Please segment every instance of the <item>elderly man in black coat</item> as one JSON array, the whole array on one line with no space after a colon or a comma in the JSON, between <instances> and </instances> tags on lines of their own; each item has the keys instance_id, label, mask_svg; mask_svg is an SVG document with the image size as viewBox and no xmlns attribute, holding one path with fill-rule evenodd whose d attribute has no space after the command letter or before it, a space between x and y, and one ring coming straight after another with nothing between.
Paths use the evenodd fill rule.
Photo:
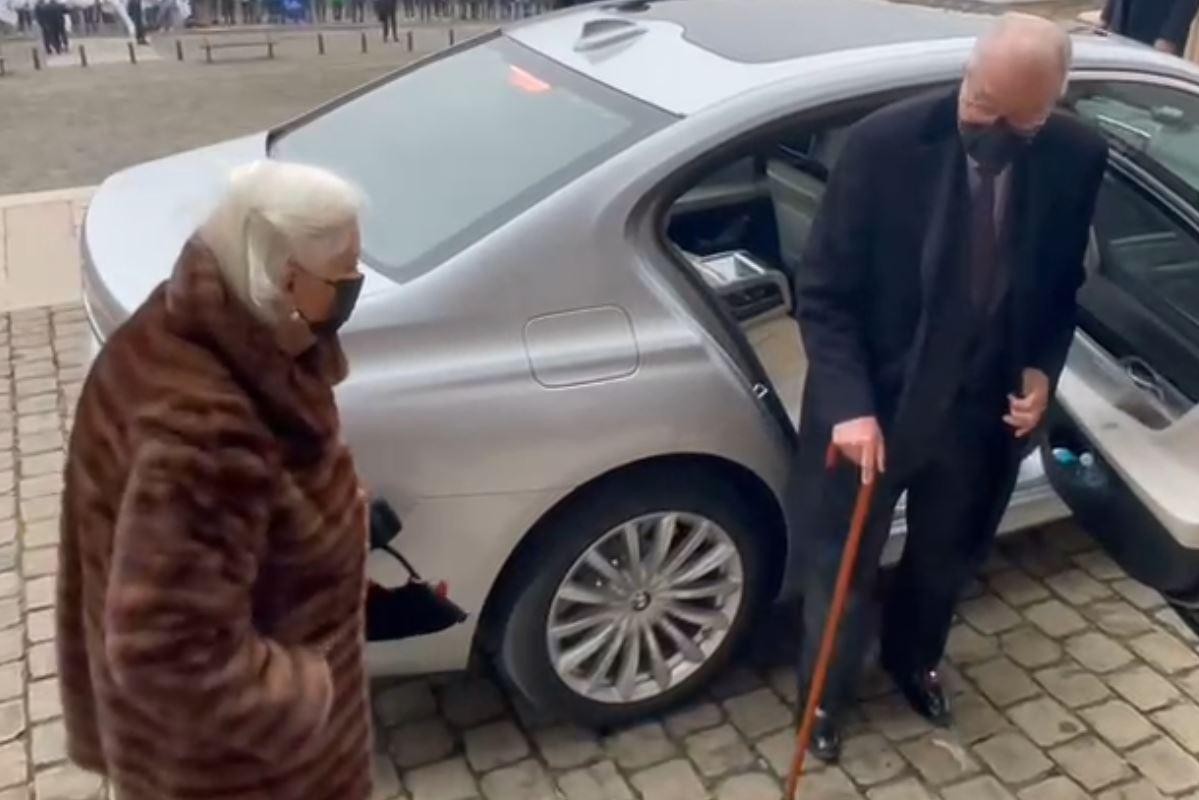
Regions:
<instances>
[{"instance_id":1,"label":"elderly man in black coat","mask_svg":"<svg viewBox=\"0 0 1199 800\"><path fill-rule=\"evenodd\" d=\"M801 695L809 685L858 483L877 481L875 501L813 745L813 753L829 761L840 753L839 720L853 698L857 674L867 651L877 568L898 498L907 491L908 538L883 618L882 663L916 710L937 723L948 723L949 707L937 673L958 594L987 552L1014 486L1019 463L1047 408L1071 342L1089 224L1108 153L1100 136L1054 108L1066 83L1071 54L1069 38L1050 22L1023 15L1008 15L978 41L960 87L886 107L855 126L831 176L795 289L797 315L810 365L804 393L800 444L788 510L801 536L806 569L804 644L800 667ZM826 450L838 455L840 466L826 469Z\"/></svg>"},{"instance_id":2,"label":"elderly man in black coat","mask_svg":"<svg viewBox=\"0 0 1199 800\"><path fill-rule=\"evenodd\" d=\"M1107 0L1101 13L1101 21L1106 28L1113 32L1145 43L1165 52L1180 55L1184 50L1192 24L1199 10L1199 0Z\"/></svg>"}]
</instances>

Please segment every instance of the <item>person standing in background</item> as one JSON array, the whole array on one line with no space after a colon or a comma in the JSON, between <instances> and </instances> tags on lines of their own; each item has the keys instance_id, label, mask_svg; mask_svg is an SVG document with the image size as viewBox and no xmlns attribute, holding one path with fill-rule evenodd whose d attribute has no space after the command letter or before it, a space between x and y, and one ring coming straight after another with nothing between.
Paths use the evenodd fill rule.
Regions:
<instances>
[{"instance_id":1,"label":"person standing in background","mask_svg":"<svg viewBox=\"0 0 1199 800\"><path fill-rule=\"evenodd\" d=\"M391 41L398 42L397 20L398 0L375 0L375 10L383 28L383 41L388 43L390 31Z\"/></svg>"},{"instance_id":2,"label":"person standing in background","mask_svg":"<svg viewBox=\"0 0 1199 800\"><path fill-rule=\"evenodd\" d=\"M1166 53L1182 55L1186 46L1191 27L1199 10L1199 0L1107 0L1101 15L1101 25L1113 33L1140 41Z\"/></svg>"}]
</instances>

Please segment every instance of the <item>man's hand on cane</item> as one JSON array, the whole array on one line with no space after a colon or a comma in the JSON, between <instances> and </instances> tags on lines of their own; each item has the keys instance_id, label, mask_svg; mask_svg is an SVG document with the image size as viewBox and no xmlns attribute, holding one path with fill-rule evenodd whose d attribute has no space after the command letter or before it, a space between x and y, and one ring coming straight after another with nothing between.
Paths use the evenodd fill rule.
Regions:
<instances>
[{"instance_id":1,"label":"man's hand on cane","mask_svg":"<svg viewBox=\"0 0 1199 800\"><path fill-rule=\"evenodd\" d=\"M876 475L885 472L886 464L885 444L883 434L876 418L871 416L851 419L834 426L832 432L832 443L843 456L860 467L862 484L872 484Z\"/></svg>"}]
</instances>

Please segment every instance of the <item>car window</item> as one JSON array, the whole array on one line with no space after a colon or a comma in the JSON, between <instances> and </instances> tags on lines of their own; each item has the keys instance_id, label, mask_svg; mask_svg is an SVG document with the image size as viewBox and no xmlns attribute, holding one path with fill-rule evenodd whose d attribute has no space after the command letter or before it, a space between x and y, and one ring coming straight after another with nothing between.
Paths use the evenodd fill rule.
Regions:
<instances>
[{"instance_id":1,"label":"car window","mask_svg":"<svg viewBox=\"0 0 1199 800\"><path fill-rule=\"evenodd\" d=\"M1110 174L1105 180L1097 201L1094 223L1101 254L1101 271L1152 307L1158 308L1199 331L1199 242L1192 231L1178 222L1160 206L1144 198L1140 191L1125 180Z\"/></svg>"},{"instance_id":2,"label":"car window","mask_svg":"<svg viewBox=\"0 0 1199 800\"><path fill-rule=\"evenodd\" d=\"M1199 95L1171 87L1127 81L1122 82L1088 81L1074 84L1066 102L1082 119L1095 125L1114 148L1167 183L1191 202L1199 201Z\"/></svg>"},{"instance_id":3,"label":"car window","mask_svg":"<svg viewBox=\"0 0 1199 800\"><path fill-rule=\"evenodd\" d=\"M623 149L673 120L672 116L568 70L506 38L497 37L406 72L362 94L332 106L277 137L272 152L276 156L326 167L358 184L367 199L362 222L364 260L396 280L406 280L433 267Z\"/></svg>"}]
</instances>

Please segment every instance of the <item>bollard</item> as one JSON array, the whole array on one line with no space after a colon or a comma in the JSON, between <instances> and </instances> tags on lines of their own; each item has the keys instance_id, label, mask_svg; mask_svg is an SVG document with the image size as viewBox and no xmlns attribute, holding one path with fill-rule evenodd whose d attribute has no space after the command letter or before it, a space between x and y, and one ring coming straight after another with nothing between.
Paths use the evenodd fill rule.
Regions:
<instances>
[{"instance_id":1,"label":"bollard","mask_svg":"<svg viewBox=\"0 0 1199 800\"><path fill-rule=\"evenodd\" d=\"M318 54L322 56L326 54L326 50L324 37L322 32L318 32L317 37L318 50Z\"/></svg>"},{"instance_id":2,"label":"bollard","mask_svg":"<svg viewBox=\"0 0 1199 800\"><path fill-rule=\"evenodd\" d=\"M361 52L365 55L368 51L368 44L367 35L365 31L361 32Z\"/></svg>"},{"instance_id":3,"label":"bollard","mask_svg":"<svg viewBox=\"0 0 1199 800\"><path fill-rule=\"evenodd\" d=\"M88 68L88 61L86 51L86 47L80 43L79 48L80 63L83 68Z\"/></svg>"},{"instance_id":4,"label":"bollard","mask_svg":"<svg viewBox=\"0 0 1199 800\"><path fill-rule=\"evenodd\" d=\"M176 44L176 54L177 60L181 62L184 61L184 53L182 41L181 39L176 39L175 46Z\"/></svg>"},{"instance_id":5,"label":"bollard","mask_svg":"<svg viewBox=\"0 0 1199 800\"><path fill-rule=\"evenodd\" d=\"M35 46L32 50L32 58L35 71L41 70L41 63L40 52Z\"/></svg>"},{"instance_id":6,"label":"bollard","mask_svg":"<svg viewBox=\"0 0 1199 800\"><path fill-rule=\"evenodd\" d=\"M410 54L414 51L414 33L412 30L408 30L406 34L406 39L407 49Z\"/></svg>"},{"instance_id":7,"label":"bollard","mask_svg":"<svg viewBox=\"0 0 1199 800\"><path fill-rule=\"evenodd\" d=\"M451 27L448 32L448 36L449 46L452 47L455 45L455 30Z\"/></svg>"},{"instance_id":8,"label":"bollard","mask_svg":"<svg viewBox=\"0 0 1199 800\"><path fill-rule=\"evenodd\" d=\"M127 47L130 60L130 63L135 65L138 63L137 59L135 46L133 42L127 42Z\"/></svg>"}]
</instances>

